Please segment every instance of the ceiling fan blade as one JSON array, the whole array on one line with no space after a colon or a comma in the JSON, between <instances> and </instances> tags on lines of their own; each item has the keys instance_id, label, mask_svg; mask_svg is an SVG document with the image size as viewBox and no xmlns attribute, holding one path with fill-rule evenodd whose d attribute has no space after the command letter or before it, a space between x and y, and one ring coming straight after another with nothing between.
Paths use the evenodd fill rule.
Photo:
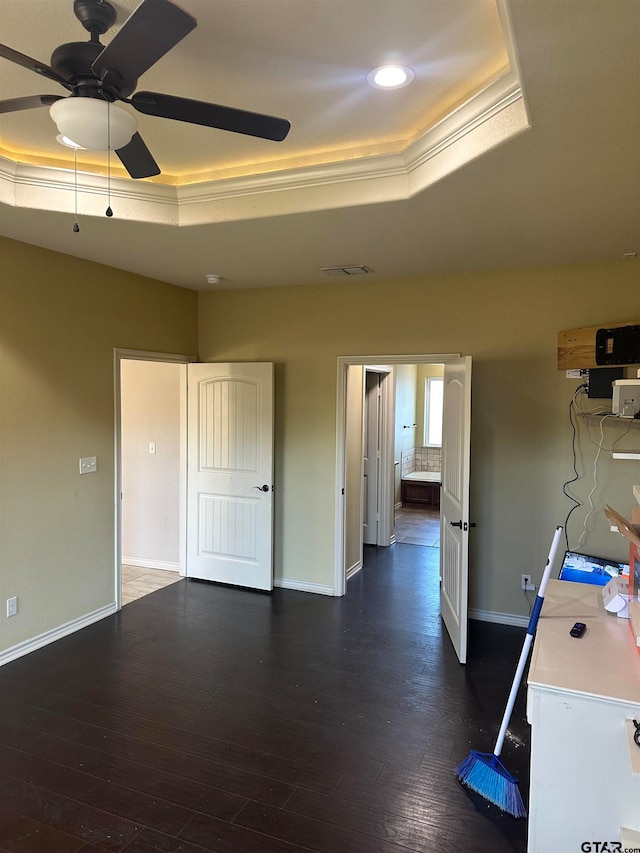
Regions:
<instances>
[{"instance_id":1,"label":"ceiling fan blade","mask_svg":"<svg viewBox=\"0 0 640 853\"><path fill-rule=\"evenodd\" d=\"M145 178L160 174L160 169L154 159L139 133L136 132L129 143L125 146L116 150L116 153L132 178Z\"/></svg>"},{"instance_id":2,"label":"ceiling fan blade","mask_svg":"<svg viewBox=\"0 0 640 853\"><path fill-rule=\"evenodd\" d=\"M37 95L0 101L0 113L5 113L36 108L44 106L49 106L61 98L60 96L52 95Z\"/></svg>"},{"instance_id":3,"label":"ceiling fan blade","mask_svg":"<svg viewBox=\"0 0 640 853\"><path fill-rule=\"evenodd\" d=\"M0 43L0 56L54 81L59 83L66 88L71 90L72 86L52 68L44 63L32 58Z\"/></svg>"},{"instance_id":4,"label":"ceiling fan blade","mask_svg":"<svg viewBox=\"0 0 640 853\"><path fill-rule=\"evenodd\" d=\"M150 115L201 125L276 141L281 141L289 134L290 122L285 119L189 99L151 92L137 92L129 101L137 111Z\"/></svg>"},{"instance_id":5,"label":"ceiling fan blade","mask_svg":"<svg viewBox=\"0 0 640 853\"><path fill-rule=\"evenodd\" d=\"M198 25L195 18L168 0L144 0L127 20L92 65L92 71L102 80L108 71L115 71L125 80L134 80L139 77Z\"/></svg>"}]
</instances>

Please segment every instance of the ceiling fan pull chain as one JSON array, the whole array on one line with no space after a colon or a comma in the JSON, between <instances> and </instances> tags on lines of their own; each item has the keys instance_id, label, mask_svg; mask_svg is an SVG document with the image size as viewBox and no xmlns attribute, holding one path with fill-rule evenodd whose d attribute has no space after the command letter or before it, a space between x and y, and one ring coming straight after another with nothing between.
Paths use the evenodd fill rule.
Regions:
<instances>
[{"instance_id":1,"label":"ceiling fan pull chain","mask_svg":"<svg viewBox=\"0 0 640 853\"><path fill-rule=\"evenodd\" d=\"M110 132L111 128L110 115L110 108L111 104L109 100L107 103L107 122L108 146L107 150L108 154L108 205L106 211L106 217L113 217L113 212L110 203L110 177L111 155L111 136Z\"/></svg>"},{"instance_id":2,"label":"ceiling fan pull chain","mask_svg":"<svg viewBox=\"0 0 640 853\"><path fill-rule=\"evenodd\" d=\"M74 204L75 220L73 228L73 232L77 234L80 230L79 225L77 221L77 148L74 147Z\"/></svg>"}]
</instances>

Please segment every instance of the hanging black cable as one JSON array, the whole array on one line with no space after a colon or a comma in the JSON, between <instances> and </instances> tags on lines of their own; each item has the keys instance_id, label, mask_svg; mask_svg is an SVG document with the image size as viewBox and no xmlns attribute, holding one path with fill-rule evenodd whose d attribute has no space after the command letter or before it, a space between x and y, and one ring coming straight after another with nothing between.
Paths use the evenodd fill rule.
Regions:
<instances>
[{"instance_id":1,"label":"hanging black cable","mask_svg":"<svg viewBox=\"0 0 640 853\"><path fill-rule=\"evenodd\" d=\"M611 453L615 450L617 443L628 434L630 430L633 423L634 419L628 419L628 423L625 431L620 434L615 440L612 444L611 449Z\"/></svg>"},{"instance_id":2,"label":"hanging black cable","mask_svg":"<svg viewBox=\"0 0 640 853\"><path fill-rule=\"evenodd\" d=\"M585 383L577 388L569 404L569 418L572 429L572 449L574 477L563 484L562 490L566 497L574 503L567 515L564 526L564 531L566 546L566 550L570 550L568 536L568 525L569 519L573 512L582 504L567 491L567 487L572 483L576 482L580 477L577 468L576 442L577 434L576 425L573 418L573 407L578 392L587 387Z\"/></svg>"}]
</instances>

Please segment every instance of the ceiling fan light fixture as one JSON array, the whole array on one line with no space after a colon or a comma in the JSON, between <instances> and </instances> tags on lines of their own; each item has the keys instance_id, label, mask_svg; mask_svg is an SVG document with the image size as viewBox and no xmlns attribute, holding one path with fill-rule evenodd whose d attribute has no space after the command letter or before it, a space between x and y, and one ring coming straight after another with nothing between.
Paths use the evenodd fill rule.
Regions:
<instances>
[{"instance_id":1,"label":"ceiling fan light fixture","mask_svg":"<svg viewBox=\"0 0 640 853\"><path fill-rule=\"evenodd\" d=\"M61 134L56 135L56 141L65 146L77 150L84 150L82 146L79 145L72 140Z\"/></svg>"},{"instance_id":2,"label":"ceiling fan light fixture","mask_svg":"<svg viewBox=\"0 0 640 853\"><path fill-rule=\"evenodd\" d=\"M367 81L373 88L388 89L394 89L401 88L408 85L413 81L415 74L412 69L406 66L398 65L384 65L374 69L367 75Z\"/></svg>"},{"instance_id":3,"label":"ceiling fan light fixture","mask_svg":"<svg viewBox=\"0 0 640 853\"><path fill-rule=\"evenodd\" d=\"M118 150L128 144L137 130L137 119L122 107L99 99L80 97L68 97L57 101L49 107L51 117L57 126L61 136L66 138L72 144L71 147L79 147L91 150Z\"/></svg>"}]
</instances>

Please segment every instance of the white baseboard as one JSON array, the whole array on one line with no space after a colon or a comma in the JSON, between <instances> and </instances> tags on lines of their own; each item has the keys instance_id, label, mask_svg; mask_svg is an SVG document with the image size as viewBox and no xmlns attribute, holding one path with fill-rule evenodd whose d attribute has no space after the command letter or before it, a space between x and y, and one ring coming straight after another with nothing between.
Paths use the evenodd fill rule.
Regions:
<instances>
[{"instance_id":1,"label":"white baseboard","mask_svg":"<svg viewBox=\"0 0 640 853\"><path fill-rule=\"evenodd\" d=\"M332 586L313 583L300 580L279 578L274 578L274 587L311 593L332 596L335 594Z\"/></svg>"},{"instance_id":2,"label":"white baseboard","mask_svg":"<svg viewBox=\"0 0 640 853\"><path fill-rule=\"evenodd\" d=\"M121 560L121 564L137 567L163 570L167 571L180 572L180 563L157 561L145 559L128 557L123 556Z\"/></svg>"},{"instance_id":3,"label":"white baseboard","mask_svg":"<svg viewBox=\"0 0 640 853\"><path fill-rule=\"evenodd\" d=\"M469 618L492 623L510 625L520 627L527 627L530 619L527 617L511 614L481 610L470 608L468 612Z\"/></svg>"},{"instance_id":4,"label":"white baseboard","mask_svg":"<svg viewBox=\"0 0 640 853\"><path fill-rule=\"evenodd\" d=\"M362 560L357 560L352 566L347 569L346 575L346 579L348 580L363 568Z\"/></svg>"},{"instance_id":5,"label":"white baseboard","mask_svg":"<svg viewBox=\"0 0 640 853\"><path fill-rule=\"evenodd\" d=\"M0 666L39 649L68 635L89 626L100 620L117 612L116 602L71 621L51 630L16 645L0 653Z\"/></svg>"}]
</instances>

